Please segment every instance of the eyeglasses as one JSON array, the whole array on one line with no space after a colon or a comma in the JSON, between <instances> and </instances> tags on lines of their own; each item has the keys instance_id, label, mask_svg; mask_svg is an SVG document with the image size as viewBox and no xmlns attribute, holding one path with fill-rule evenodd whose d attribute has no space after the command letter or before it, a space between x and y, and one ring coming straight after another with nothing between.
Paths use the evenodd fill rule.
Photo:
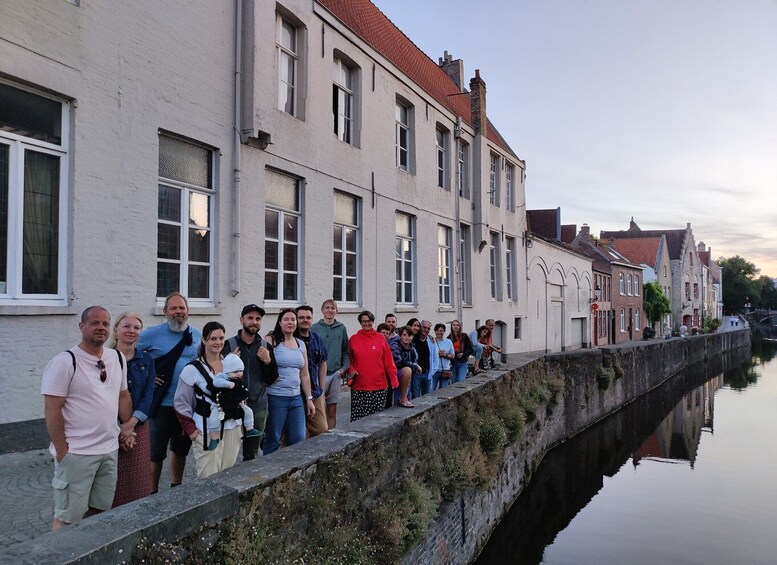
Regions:
<instances>
[{"instance_id":1,"label":"eyeglasses","mask_svg":"<svg viewBox=\"0 0 777 565\"><path fill-rule=\"evenodd\" d=\"M373 323L371 319L365 318L366 319L362 319L360 322L361 325L366 325L371 324Z\"/></svg>"},{"instance_id":2,"label":"eyeglasses","mask_svg":"<svg viewBox=\"0 0 777 565\"><path fill-rule=\"evenodd\" d=\"M96 364L97 367L100 371L100 379L102 383L105 383L107 378L106 366L102 360L98 360Z\"/></svg>"}]
</instances>

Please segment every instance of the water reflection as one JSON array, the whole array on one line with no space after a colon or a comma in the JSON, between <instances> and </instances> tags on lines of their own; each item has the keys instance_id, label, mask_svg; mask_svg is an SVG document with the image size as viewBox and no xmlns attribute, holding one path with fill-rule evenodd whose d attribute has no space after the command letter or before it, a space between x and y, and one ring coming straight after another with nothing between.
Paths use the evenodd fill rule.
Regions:
<instances>
[{"instance_id":1,"label":"water reflection","mask_svg":"<svg viewBox=\"0 0 777 565\"><path fill-rule=\"evenodd\" d=\"M693 471L698 462L704 435L714 431L715 392L730 381L747 386L759 375L754 366L743 371L739 364L753 365L747 351L725 355L710 363L692 367L660 388L638 399L617 413L548 453L529 484L497 528L478 559L477 564L504 563L532 564L541 562L546 549L554 540L603 488L631 459L634 477L638 466L656 463L681 465ZM660 488L662 484L641 484L636 480L615 497L620 510L625 510L625 518L607 510L596 524L589 524L584 534L567 543L572 549L551 562L576 563L643 563L658 562L655 556L640 558L624 534L610 535L627 520L632 522L633 535L661 543L653 530L671 529L671 510L665 518L666 524L640 523L653 497L649 489ZM600 545L594 553L598 557L587 560L580 549ZM664 557L674 562L680 562L667 546ZM662 510L656 510L655 523L663 518ZM764 350L764 356L775 354Z\"/></svg>"}]
</instances>

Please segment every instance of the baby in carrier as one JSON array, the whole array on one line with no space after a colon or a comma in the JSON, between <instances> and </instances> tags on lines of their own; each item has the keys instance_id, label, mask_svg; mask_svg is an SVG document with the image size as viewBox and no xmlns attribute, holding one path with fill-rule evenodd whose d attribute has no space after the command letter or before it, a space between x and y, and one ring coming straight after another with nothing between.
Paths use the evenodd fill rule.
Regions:
<instances>
[{"instance_id":1,"label":"baby in carrier","mask_svg":"<svg viewBox=\"0 0 777 565\"><path fill-rule=\"evenodd\" d=\"M213 378L213 384L214 388L232 389L236 386L244 386L241 379L244 371L244 365L240 357L234 354L228 354L223 360L223 373L216 374ZM224 411L219 407L211 406L210 414L205 420L209 438L208 451L216 448L220 442L221 426L222 421L225 417ZM246 431L244 437L258 437L262 434L254 428L254 417L253 412L244 401L239 404L243 414L242 420ZM204 378L200 376L196 383L202 390L207 390L207 383Z\"/></svg>"}]
</instances>

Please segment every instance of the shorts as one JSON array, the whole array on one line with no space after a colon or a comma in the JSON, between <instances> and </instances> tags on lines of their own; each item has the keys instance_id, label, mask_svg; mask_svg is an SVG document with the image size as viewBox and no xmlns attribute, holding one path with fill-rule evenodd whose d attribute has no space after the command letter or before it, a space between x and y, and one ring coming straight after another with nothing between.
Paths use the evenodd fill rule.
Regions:
<instances>
[{"instance_id":1,"label":"shorts","mask_svg":"<svg viewBox=\"0 0 777 565\"><path fill-rule=\"evenodd\" d=\"M183 435L183 432L173 407L169 406L161 406L157 415L155 418L150 418L151 444L151 449L150 458L152 462L158 463L162 463L165 459L167 455L168 443L172 452L182 457L187 457L191 446L191 440L187 437Z\"/></svg>"},{"instance_id":2,"label":"shorts","mask_svg":"<svg viewBox=\"0 0 777 565\"><path fill-rule=\"evenodd\" d=\"M312 418L307 416L306 417L306 427L309 434L311 436L319 435L328 431L328 425L325 411L324 396L323 394L313 401L316 410L315 414Z\"/></svg>"},{"instance_id":3,"label":"shorts","mask_svg":"<svg viewBox=\"0 0 777 565\"><path fill-rule=\"evenodd\" d=\"M325 397L325 405L337 405L339 401L339 393L341 377L340 376L340 371L338 370L326 377L326 388L323 394Z\"/></svg>"},{"instance_id":4,"label":"shorts","mask_svg":"<svg viewBox=\"0 0 777 565\"><path fill-rule=\"evenodd\" d=\"M58 463L55 458L54 477L52 481L54 492L54 518L68 524L79 522L90 508L105 510L111 508L116 487L118 450L107 454L83 455L69 453Z\"/></svg>"}]
</instances>

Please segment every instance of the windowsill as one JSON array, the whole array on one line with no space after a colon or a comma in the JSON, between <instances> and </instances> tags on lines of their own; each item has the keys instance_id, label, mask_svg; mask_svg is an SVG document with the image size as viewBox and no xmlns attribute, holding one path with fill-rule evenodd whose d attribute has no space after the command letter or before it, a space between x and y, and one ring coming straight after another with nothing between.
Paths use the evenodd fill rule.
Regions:
<instances>
[{"instance_id":1,"label":"windowsill","mask_svg":"<svg viewBox=\"0 0 777 565\"><path fill-rule=\"evenodd\" d=\"M4 304L0 306L0 315L5 316L33 316L66 315L77 315L81 313L80 309L72 305L60 304L43 305L39 304L34 305L24 304Z\"/></svg>"},{"instance_id":2,"label":"windowsill","mask_svg":"<svg viewBox=\"0 0 777 565\"><path fill-rule=\"evenodd\" d=\"M471 304L462 304L462 308L471 309L473 308L473 305Z\"/></svg>"},{"instance_id":3,"label":"windowsill","mask_svg":"<svg viewBox=\"0 0 777 565\"><path fill-rule=\"evenodd\" d=\"M415 313L419 312L419 308L415 305L411 305L395 305L395 313Z\"/></svg>"},{"instance_id":4,"label":"windowsill","mask_svg":"<svg viewBox=\"0 0 777 565\"><path fill-rule=\"evenodd\" d=\"M214 306L189 306L188 316L219 316L223 313L221 309ZM163 307L161 306L157 306L152 309L152 316L164 316Z\"/></svg>"},{"instance_id":5,"label":"windowsill","mask_svg":"<svg viewBox=\"0 0 777 565\"><path fill-rule=\"evenodd\" d=\"M455 312L455 308L449 305L442 305L438 307L437 311L440 312L451 313Z\"/></svg>"}]
</instances>

